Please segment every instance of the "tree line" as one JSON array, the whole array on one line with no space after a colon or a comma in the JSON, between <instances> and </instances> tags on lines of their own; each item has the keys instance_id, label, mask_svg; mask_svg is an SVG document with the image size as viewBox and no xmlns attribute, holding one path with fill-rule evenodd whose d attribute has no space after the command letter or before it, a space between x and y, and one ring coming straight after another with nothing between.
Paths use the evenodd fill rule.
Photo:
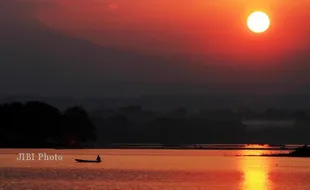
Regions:
<instances>
[{"instance_id":1,"label":"tree line","mask_svg":"<svg viewBox=\"0 0 310 190\"><path fill-rule=\"evenodd\" d=\"M167 112L157 112L144 110L139 106L129 106L116 109L101 111L92 114L92 120L100 133L98 133L101 146L108 145L111 143L156 143L170 145L192 144L227 143L236 144L251 143L268 143L272 144L277 143L281 144L298 143L304 144L309 143L308 135L310 131L310 113L304 110L291 110L269 109L262 112L255 111L248 109L233 111L228 109L210 110L201 110L193 113L184 108L181 108ZM293 120L295 124L291 127L284 127L280 128L274 127L262 128L254 131L245 125L243 121L248 119L267 120Z\"/></svg>"},{"instance_id":2,"label":"tree line","mask_svg":"<svg viewBox=\"0 0 310 190\"><path fill-rule=\"evenodd\" d=\"M78 147L80 142L84 142L96 140L96 128L92 123L86 111L81 107L76 106L69 108L62 113L56 108L43 102L32 101L24 104L19 102L8 103L0 105L0 146L4 147Z\"/></svg>"},{"instance_id":3,"label":"tree line","mask_svg":"<svg viewBox=\"0 0 310 190\"><path fill-rule=\"evenodd\" d=\"M0 105L0 147L49 147L53 148L57 147L76 148L83 147L83 143L92 142L96 143L101 147L106 147L115 143L154 143L168 145L223 143L294 143L308 144L308 135L310 131L310 116L309 112L302 110L290 111L270 109L260 113L245 109L236 111L226 109L216 110L203 110L193 113L184 108L181 108L167 112L151 111L145 110L140 106L126 106L115 109L87 112L84 108L79 106L69 107L63 112L52 106L43 102L32 101L25 103L16 102L3 104ZM268 119L293 119L295 122L293 128L268 128L252 131L242 121L249 118Z\"/></svg>"}]
</instances>

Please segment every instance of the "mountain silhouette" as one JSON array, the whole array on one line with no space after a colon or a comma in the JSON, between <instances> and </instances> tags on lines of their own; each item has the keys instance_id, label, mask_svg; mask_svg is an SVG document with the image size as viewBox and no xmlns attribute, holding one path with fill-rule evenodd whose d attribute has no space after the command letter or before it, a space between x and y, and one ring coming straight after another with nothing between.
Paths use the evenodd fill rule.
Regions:
<instances>
[{"instance_id":1,"label":"mountain silhouette","mask_svg":"<svg viewBox=\"0 0 310 190\"><path fill-rule=\"evenodd\" d=\"M2 0L0 4L0 25L1 29L0 36L0 89L8 94L32 94L52 96L56 95L67 96L123 96L157 94L161 95L172 94L178 95L197 94L212 94L216 96L220 94L255 94L265 96L265 94L284 94L296 90L296 94L309 94L307 69L303 69L301 74L296 66L296 73L290 73L293 69L287 68L281 69L288 74L282 75L281 79L273 75L273 71L250 71L239 69L221 68L221 62L218 67L208 66L208 59L193 57L188 60L181 56L161 56L101 46L80 38L69 35L51 28L34 16L32 7L20 1L10 0ZM299 59L295 61L307 63L310 55L301 51ZM285 98L284 102L290 102L291 98ZM298 73L305 80L299 80ZM293 63L295 60L287 60Z\"/></svg>"},{"instance_id":2,"label":"mountain silhouette","mask_svg":"<svg viewBox=\"0 0 310 190\"><path fill-rule=\"evenodd\" d=\"M69 36L59 31L53 29L41 22L28 12L23 9L22 5L16 1L3 1L0 10L7 9L1 13L0 25L2 29L0 36L0 76L0 86L5 91L12 94L17 93L41 93L51 95L61 91L63 95L70 94L83 94L86 90L90 94L99 93L104 94L110 91L117 91L114 86L121 85L117 92L121 93L129 84L142 85L148 86L143 81L171 79L186 77L188 70L179 63L167 58L127 51L123 51L113 48L100 46L83 39ZM141 80L141 84L136 82Z\"/></svg>"}]
</instances>

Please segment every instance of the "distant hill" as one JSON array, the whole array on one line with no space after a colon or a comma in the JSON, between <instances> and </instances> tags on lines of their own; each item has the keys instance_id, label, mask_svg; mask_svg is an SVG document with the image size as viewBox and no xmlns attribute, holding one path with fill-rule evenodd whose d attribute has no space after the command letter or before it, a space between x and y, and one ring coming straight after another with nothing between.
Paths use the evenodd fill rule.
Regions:
<instances>
[{"instance_id":1,"label":"distant hill","mask_svg":"<svg viewBox=\"0 0 310 190\"><path fill-rule=\"evenodd\" d=\"M301 109L310 110L310 103L307 98L307 95L283 95L263 96L240 94L216 94L212 95L151 95L132 97L112 97L82 98L66 96L50 96L28 95L22 95L2 96L0 99L0 103L19 101L17 102L25 102L35 100L46 102L55 106L62 110L69 106L80 105L91 111L95 109L100 109L113 108L131 105L139 105L146 109L157 110L169 110L184 107L191 111L202 109L230 109L237 110L242 108L246 108L256 110L265 110L270 108L294 110Z\"/></svg>"},{"instance_id":2,"label":"distant hill","mask_svg":"<svg viewBox=\"0 0 310 190\"><path fill-rule=\"evenodd\" d=\"M272 94L274 87L285 89L289 80L278 85L268 81L264 83L254 83L243 78L239 79L239 72L243 74L242 70L236 72L232 71L228 68L214 68L205 64L199 64L195 62L196 58L187 60L183 57L178 55L170 57L166 57L127 50L120 50L109 47L104 47L76 37L65 34L61 31L57 31L38 20L31 12L27 6L22 6L21 1L9 0L2 0L0 4L0 25L1 29L0 38L0 82L1 96L24 94L33 94L41 99L45 100L61 107L73 104L84 104L88 107L113 106L128 104L137 104L156 109L167 109L182 106L188 107L223 108L235 108L246 106L250 108L263 109L271 107L276 108L310 108L309 94L306 81L300 88L304 94L296 95ZM119 98L93 98L81 99L81 97L121 97ZM233 79L236 74L236 81L230 81L228 75ZM264 95L264 89L268 89L269 95ZM248 75L259 74L258 72L248 73L244 72ZM30 98L20 96L15 98L29 99ZM39 99L36 96L30 99ZM127 97L140 97L138 98L125 98Z\"/></svg>"},{"instance_id":3,"label":"distant hill","mask_svg":"<svg viewBox=\"0 0 310 190\"><path fill-rule=\"evenodd\" d=\"M19 1L11 1L5 0L1 2L0 7L5 7L5 11L0 8L0 25L1 29L0 38L0 87L2 91L11 94L16 94L25 93L45 95L71 95L82 96L123 95L125 90L127 96L131 94L137 95L139 89L143 91L148 91L149 84L142 82L149 78L159 78L157 73L160 73L160 78L182 79L189 72L179 62L158 56L151 55L130 51L122 51L114 48L97 45L88 41L65 34L60 31L56 31L35 18L26 8L21 5ZM164 88L160 85L153 90Z\"/></svg>"}]
</instances>

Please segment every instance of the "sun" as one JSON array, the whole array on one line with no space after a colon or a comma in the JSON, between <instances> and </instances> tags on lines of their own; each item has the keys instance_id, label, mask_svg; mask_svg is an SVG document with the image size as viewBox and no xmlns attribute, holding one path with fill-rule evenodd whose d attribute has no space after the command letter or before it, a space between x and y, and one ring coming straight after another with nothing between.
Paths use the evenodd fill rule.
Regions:
<instances>
[{"instance_id":1,"label":"sun","mask_svg":"<svg viewBox=\"0 0 310 190\"><path fill-rule=\"evenodd\" d=\"M267 14L263 12L259 11L257 11L252 13L248 16L247 23L248 27L252 32L256 33L260 33L264 32L269 28L270 24L270 20Z\"/></svg>"}]
</instances>

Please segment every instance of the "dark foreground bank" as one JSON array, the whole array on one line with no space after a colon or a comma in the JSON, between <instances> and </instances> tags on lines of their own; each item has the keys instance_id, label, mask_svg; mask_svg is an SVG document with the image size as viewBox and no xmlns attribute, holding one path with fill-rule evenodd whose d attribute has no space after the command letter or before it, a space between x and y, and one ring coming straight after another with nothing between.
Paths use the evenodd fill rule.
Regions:
<instances>
[{"instance_id":1,"label":"dark foreground bank","mask_svg":"<svg viewBox=\"0 0 310 190\"><path fill-rule=\"evenodd\" d=\"M298 148L297 148L294 150L288 153L271 154L254 155L242 155L245 156L256 156L273 157L310 157L310 149L306 144L305 146ZM239 156L241 155L237 155L235 156Z\"/></svg>"}]
</instances>

